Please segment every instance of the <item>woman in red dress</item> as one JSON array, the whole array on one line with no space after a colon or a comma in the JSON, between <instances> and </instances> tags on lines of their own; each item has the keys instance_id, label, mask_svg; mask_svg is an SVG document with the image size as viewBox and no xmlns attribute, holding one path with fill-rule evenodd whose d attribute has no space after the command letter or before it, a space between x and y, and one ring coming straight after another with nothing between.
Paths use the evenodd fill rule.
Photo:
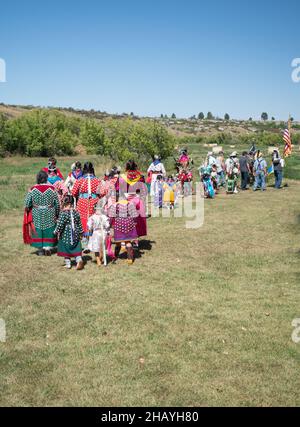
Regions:
<instances>
[{"instance_id":1,"label":"woman in red dress","mask_svg":"<svg viewBox=\"0 0 300 427\"><path fill-rule=\"evenodd\" d=\"M97 203L99 199L105 196L105 188L102 183L100 179L95 176L94 168L92 162L85 162L83 170L83 177L76 181L72 190L72 194L77 200L77 210L80 215L84 233L85 238L83 242L84 247L89 234L87 223L89 218L94 212L94 208Z\"/></svg>"}]
</instances>

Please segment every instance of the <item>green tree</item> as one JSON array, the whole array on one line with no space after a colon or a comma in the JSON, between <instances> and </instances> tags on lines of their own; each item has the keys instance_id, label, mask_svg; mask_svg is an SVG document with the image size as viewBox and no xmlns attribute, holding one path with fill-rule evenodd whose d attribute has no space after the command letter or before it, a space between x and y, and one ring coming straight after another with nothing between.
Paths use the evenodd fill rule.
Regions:
<instances>
[{"instance_id":1,"label":"green tree","mask_svg":"<svg viewBox=\"0 0 300 427\"><path fill-rule=\"evenodd\" d=\"M201 120L203 120L205 117L204 113L202 112L201 111L198 115L198 119Z\"/></svg>"},{"instance_id":2,"label":"green tree","mask_svg":"<svg viewBox=\"0 0 300 427\"><path fill-rule=\"evenodd\" d=\"M4 156L7 149L7 121L8 121L6 117L2 114L0 114L0 157L2 157Z\"/></svg>"},{"instance_id":3,"label":"green tree","mask_svg":"<svg viewBox=\"0 0 300 427\"><path fill-rule=\"evenodd\" d=\"M224 120L229 121L230 119L230 117L228 113L226 113L224 117Z\"/></svg>"},{"instance_id":4,"label":"green tree","mask_svg":"<svg viewBox=\"0 0 300 427\"><path fill-rule=\"evenodd\" d=\"M267 121L268 119L268 114L265 112L264 111L261 115L261 119L264 121Z\"/></svg>"},{"instance_id":5,"label":"green tree","mask_svg":"<svg viewBox=\"0 0 300 427\"><path fill-rule=\"evenodd\" d=\"M74 121L68 118L62 113L56 111L40 110L35 110L8 122L7 133L7 137L9 141L9 153L33 156L70 155L74 154L74 149L78 140L77 134L74 131Z\"/></svg>"},{"instance_id":6,"label":"green tree","mask_svg":"<svg viewBox=\"0 0 300 427\"><path fill-rule=\"evenodd\" d=\"M214 118L213 114L210 112L208 112L207 115L207 120L213 120Z\"/></svg>"},{"instance_id":7,"label":"green tree","mask_svg":"<svg viewBox=\"0 0 300 427\"><path fill-rule=\"evenodd\" d=\"M96 120L90 119L92 120L85 120L83 123L80 134L80 139L81 143L87 147L89 152L95 152L96 154L103 155L106 149L105 144L105 133L103 127Z\"/></svg>"},{"instance_id":8,"label":"green tree","mask_svg":"<svg viewBox=\"0 0 300 427\"><path fill-rule=\"evenodd\" d=\"M176 119L176 116L174 112L171 117L172 119Z\"/></svg>"}]
</instances>

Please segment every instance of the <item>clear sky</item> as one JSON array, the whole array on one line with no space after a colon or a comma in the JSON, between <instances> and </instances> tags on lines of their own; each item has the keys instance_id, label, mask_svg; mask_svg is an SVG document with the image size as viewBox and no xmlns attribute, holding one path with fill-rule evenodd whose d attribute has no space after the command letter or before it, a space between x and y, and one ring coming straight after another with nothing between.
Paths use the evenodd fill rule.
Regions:
<instances>
[{"instance_id":1,"label":"clear sky","mask_svg":"<svg viewBox=\"0 0 300 427\"><path fill-rule=\"evenodd\" d=\"M293 84L291 63L293 58L300 57L300 2L295 0L278 1L264 0L240 1L163 0L59 1L11 0L0 3L0 55L7 63L7 83L0 83L0 102L15 104L49 105L102 110L112 113L132 112L141 115L175 114L182 117L210 111L222 117L227 111L234 118L258 118L263 110L279 119L286 119L289 112L300 121L300 84Z\"/></svg>"}]
</instances>

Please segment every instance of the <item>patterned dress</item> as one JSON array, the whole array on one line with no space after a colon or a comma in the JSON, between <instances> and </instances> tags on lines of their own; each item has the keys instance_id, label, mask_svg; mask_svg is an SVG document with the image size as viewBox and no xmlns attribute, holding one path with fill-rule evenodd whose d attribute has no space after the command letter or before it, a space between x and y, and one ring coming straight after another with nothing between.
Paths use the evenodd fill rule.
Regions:
<instances>
[{"instance_id":1,"label":"patterned dress","mask_svg":"<svg viewBox=\"0 0 300 427\"><path fill-rule=\"evenodd\" d=\"M58 197L53 186L48 184L38 184L33 186L26 196L25 201L25 208L32 209L33 225L34 223L35 230L32 234L32 246L41 249L49 249L56 246L57 240L54 232L56 224L57 218L59 215L60 207Z\"/></svg>"},{"instance_id":2,"label":"patterned dress","mask_svg":"<svg viewBox=\"0 0 300 427\"><path fill-rule=\"evenodd\" d=\"M79 212L85 236L89 235L87 223L89 218L94 212L94 208L100 198L104 196L106 192L102 185L101 180L97 178L93 175L84 175L82 178L76 181L72 190L72 194L77 200L77 211Z\"/></svg>"},{"instance_id":3,"label":"patterned dress","mask_svg":"<svg viewBox=\"0 0 300 427\"><path fill-rule=\"evenodd\" d=\"M115 203L109 207L109 215L112 219L112 223L114 231L114 238L115 242L128 242L137 239L138 235L136 228L136 220L137 212L134 203L126 200L122 200L119 202Z\"/></svg>"},{"instance_id":4,"label":"patterned dress","mask_svg":"<svg viewBox=\"0 0 300 427\"><path fill-rule=\"evenodd\" d=\"M59 235L58 247L57 256L68 258L81 256L82 249L81 246L80 237L83 233L82 225L79 213L72 209L68 210L64 210L60 213L56 228L54 233Z\"/></svg>"},{"instance_id":5,"label":"patterned dress","mask_svg":"<svg viewBox=\"0 0 300 427\"><path fill-rule=\"evenodd\" d=\"M127 173L120 176L119 183L119 189L120 199L124 199L125 193L129 193L128 201L129 200L137 201L136 197L138 193L138 203L135 204L137 215L135 215L135 219L137 235L139 237L146 236L147 234L146 204L147 200L148 192L147 187L143 178L140 172L136 171L128 171Z\"/></svg>"}]
</instances>

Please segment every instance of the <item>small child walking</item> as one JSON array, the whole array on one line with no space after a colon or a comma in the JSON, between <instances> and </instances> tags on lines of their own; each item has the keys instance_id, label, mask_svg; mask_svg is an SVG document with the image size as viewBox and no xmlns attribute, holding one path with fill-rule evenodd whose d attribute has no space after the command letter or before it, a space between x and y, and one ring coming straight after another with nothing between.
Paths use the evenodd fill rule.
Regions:
<instances>
[{"instance_id":1,"label":"small child walking","mask_svg":"<svg viewBox=\"0 0 300 427\"><path fill-rule=\"evenodd\" d=\"M60 213L55 231L58 238L58 248L57 255L65 258L65 267L71 270L71 258L75 258L77 264L76 269L81 270L85 267L82 258L82 249L80 240L83 234L83 229L79 213L73 209L74 201L72 196L66 195L63 200L63 208Z\"/></svg>"},{"instance_id":2,"label":"small child walking","mask_svg":"<svg viewBox=\"0 0 300 427\"><path fill-rule=\"evenodd\" d=\"M95 213L89 218L87 223L90 235L92 236L89 239L88 248L90 251L95 253L96 261L99 268L102 265L104 258L105 241L110 229L110 222L108 217L104 213L104 204L101 199L95 206Z\"/></svg>"},{"instance_id":3,"label":"small child walking","mask_svg":"<svg viewBox=\"0 0 300 427\"><path fill-rule=\"evenodd\" d=\"M177 189L175 181L173 177L174 176L169 176L167 181L163 184L163 192L164 190L163 197L163 206L169 209L174 209L175 201L175 194Z\"/></svg>"}]
</instances>

